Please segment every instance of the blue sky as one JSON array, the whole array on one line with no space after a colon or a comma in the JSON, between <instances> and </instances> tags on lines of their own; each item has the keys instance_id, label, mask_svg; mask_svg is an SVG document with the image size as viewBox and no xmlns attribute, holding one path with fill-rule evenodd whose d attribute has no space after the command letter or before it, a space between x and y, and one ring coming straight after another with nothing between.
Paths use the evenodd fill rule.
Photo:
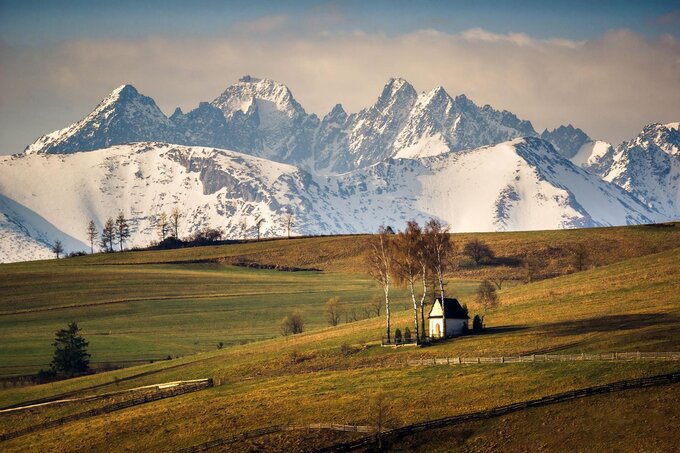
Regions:
<instances>
[{"instance_id":1,"label":"blue sky","mask_svg":"<svg viewBox=\"0 0 680 453\"><path fill-rule=\"evenodd\" d=\"M228 31L230 27L245 21L252 21L264 16L277 15L297 16L322 12L342 15L344 20L333 27L348 30L379 30L392 35L429 27L453 34L476 26L499 33L523 32L539 38L590 39L609 29L626 28L648 36L669 33L680 36L679 1L518 1L476 0L442 1L355 1L333 2L305 1L117 1L5 1L0 1L0 38L8 44L43 44L67 39L136 37L148 35L184 35L188 36L218 34Z\"/></svg>"},{"instance_id":2,"label":"blue sky","mask_svg":"<svg viewBox=\"0 0 680 453\"><path fill-rule=\"evenodd\" d=\"M583 1L561 2L531 1L356 1L334 2L292 1L48 1L0 1L0 155L18 152L42 134L64 127L86 115L110 91L122 83L132 83L143 93L153 97L167 115L177 106L188 109L213 98L244 73L286 82L305 109L323 116L338 101L351 112L372 104L388 77L399 76L410 80L418 90L429 90L440 84L452 95L464 93L478 103L511 110L540 129L571 122L593 136L617 143L635 135L646 123L680 121L680 1Z\"/></svg>"}]
</instances>

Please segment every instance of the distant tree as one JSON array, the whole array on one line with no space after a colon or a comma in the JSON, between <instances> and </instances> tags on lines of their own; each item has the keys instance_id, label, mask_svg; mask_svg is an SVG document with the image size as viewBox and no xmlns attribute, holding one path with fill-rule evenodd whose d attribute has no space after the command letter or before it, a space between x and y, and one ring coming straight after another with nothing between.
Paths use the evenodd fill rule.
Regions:
<instances>
[{"instance_id":1,"label":"distant tree","mask_svg":"<svg viewBox=\"0 0 680 453\"><path fill-rule=\"evenodd\" d=\"M291 228L293 223L294 217L292 210L289 206L285 211L283 219L284 227L286 228L287 232L287 238L290 239L291 235Z\"/></svg>"},{"instance_id":2,"label":"distant tree","mask_svg":"<svg viewBox=\"0 0 680 453\"><path fill-rule=\"evenodd\" d=\"M401 343L402 341L402 334L401 329L397 328L394 335L395 343Z\"/></svg>"},{"instance_id":3,"label":"distant tree","mask_svg":"<svg viewBox=\"0 0 680 453\"><path fill-rule=\"evenodd\" d=\"M156 222L156 225L158 236L161 241L165 240L166 237L169 231L170 226L168 220L167 214L163 210L159 215Z\"/></svg>"},{"instance_id":4,"label":"distant tree","mask_svg":"<svg viewBox=\"0 0 680 453\"><path fill-rule=\"evenodd\" d=\"M362 314L363 312L364 319L369 319L371 316L373 312L373 308L370 306L363 306L362 309Z\"/></svg>"},{"instance_id":5,"label":"distant tree","mask_svg":"<svg viewBox=\"0 0 680 453\"><path fill-rule=\"evenodd\" d=\"M221 340L219 343L218 341L217 348L218 349L222 349L224 346L224 344Z\"/></svg>"},{"instance_id":6,"label":"distant tree","mask_svg":"<svg viewBox=\"0 0 680 453\"><path fill-rule=\"evenodd\" d=\"M60 258L60 254L64 252L64 248L62 243L61 241L57 239L53 244L51 249L53 253L55 253L57 259L59 259Z\"/></svg>"},{"instance_id":7,"label":"distant tree","mask_svg":"<svg viewBox=\"0 0 680 453\"><path fill-rule=\"evenodd\" d=\"M450 242L448 227L444 227L439 220L432 218L427 222L424 232L424 242L427 249L426 254L429 265L439 289L439 294L441 298L442 304L445 298L444 285L445 287L444 276L446 271L450 267L454 250L453 244ZM446 332L446 318L443 318L443 332Z\"/></svg>"},{"instance_id":8,"label":"distant tree","mask_svg":"<svg viewBox=\"0 0 680 453\"><path fill-rule=\"evenodd\" d=\"M194 232L189 239L190 243L195 246L200 245L208 245L212 244L221 240L224 233L221 229L218 229L209 227L205 227Z\"/></svg>"},{"instance_id":9,"label":"distant tree","mask_svg":"<svg viewBox=\"0 0 680 453\"><path fill-rule=\"evenodd\" d=\"M101 235L101 245L102 249L106 252L114 252L114 243L116 236L116 228L114 220L112 218L108 218L105 223Z\"/></svg>"},{"instance_id":10,"label":"distant tree","mask_svg":"<svg viewBox=\"0 0 680 453\"><path fill-rule=\"evenodd\" d=\"M265 223L265 219L261 218L257 219L259 220L256 220L255 224L257 235L257 240L259 243L260 239L261 228L264 223Z\"/></svg>"},{"instance_id":11,"label":"distant tree","mask_svg":"<svg viewBox=\"0 0 680 453\"><path fill-rule=\"evenodd\" d=\"M75 322L71 322L66 329L62 329L56 332L55 340L53 344L55 349L51 366L54 371L64 373L70 376L87 371L89 368L89 359L90 355L87 352L88 343L79 333L81 330Z\"/></svg>"},{"instance_id":12,"label":"distant tree","mask_svg":"<svg viewBox=\"0 0 680 453\"><path fill-rule=\"evenodd\" d=\"M91 254L95 253L94 252L94 242L98 235L98 233L95 222L91 220L88 225L87 230L87 235L91 248Z\"/></svg>"},{"instance_id":13,"label":"distant tree","mask_svg":"<svg viewBox=\"0 0 680 453\"><path fill-rule=\"evenodd\" d=\"M348 323L355 322L359 320L359 317L357 313L356 308L351 308L353 309L347 310L345 312L345 322Z\"/></svg>"},{"instance_id":14,"label":"distant tree","mask_svg":"<svg viewBox=\"0 0 680 453\"><path fill-rule=\"evenodd\" d=\"M578 244L572 248L572 251L575 269L580 272L586 269L588 265L589 258L589 254L588 250L584 244Z\"/></svg>"},{"instance_id":15,"label":"distant tree","mask_svg":"<svg viewBox=\"0 0 680 453\"><path fill-rule=\"evenodd\" d=\"M371 306L372 312L373 312L379 317L381 313L384 303L384 299L383 295L379 294L375 294L372 299L371 302Z\"/></svg>"},{"instance_id":16,"label":"distant tree","mask_svg":"<svg viewBox=\"0 0 680 453\"><path fill-rule=\"evenodd\" d=\"M494 254L490 247L485 243L478 239L474 239L465 243L463 250L463 254L467 256L474 262L475 266L479 266L482 262L490 260L494 258Z\"/></svg>"},{"instance_id":17,"label":"distant tree","mask_svg":"<svg viewBox=\"0 0 680 453\"><path fill-rule=\"evenodd\" d=\"M404 332L404 339L406 342L410 342L412 338L412 336L411 331L409 327L405 327Z\"/></svg>"},{"instance_id":18,"label":"distant tree","mask_svg":"<svg viewBox=\"0 0 680 453\"><path fill-rule=\"evenodd\" d=\"M495 286L487 280L483 280L480 284L477 290L476 300L486 313L488 309L493 309L498 307L499 301Z\"/></svg>"},{"instance_id":19,"label":"distant tree","mask_svg":"<svg viewBox=\"0 0 680 453\"><path fill-rule=\"evenodd\" d=\"M522 260L522 266L524 273L524 279L525 283L530 283L534 281L540 274L540 273L545 266L545 261L541 255L537 253L526 253Z\"/></svg>"},{"instance_id":20,"label":"distant tree","mask_svg":"<svg viewBox=\"0 0 680 453\"><path fill-rule=\"evenodd\" d=\"M341 314L345 311L342 303L339 297L335 296L330 298L326 303L325 307L327 318L329 325L333 326L337 326L339 322Z\"/></svg>"},{"instance_id":21,"label":"distant tree","mask_svg":"<svg viewBox=\"0 0 680 453\"><path fill-rule=\"evenodd\" d=\"M389 402L390 400L382 391L375 396L373 398L369 405L369 409L373 417L373 421L375 428L376 437L378 446L378 451L383 451L383 445L382 440L384 431L386 431L386 426L390 425L393 420L392 413L392 408Z\"/></svg>"},{"instance_id":22,"label":"distant tree","mask_svg":"<svg viewBox=\"0 0 680 453\"><path fill-rule=\"evenodd\" d=\"M181 212L177 206L175 206L171 212L169 217L170 219L170 223L172 228L173 236L177 239L179 239L179 224L181 216Z\"/></svg>"},{"instance_id":23,"label":"distant tree","mask_svg":"<svg viewBox=\"0 0 680 453\"><path fill-rule=\"evenodd\" d=\"M242 219L239 223L239 227L241 234L242 239L245 240L246 240L246 236L248 227L248 224L246 219Z\"/></svg>"},{"instance_id":24,"label":"distant tree","mask_svg":"<svg viewBox=\"0 0 680 453\"><path fill-rule=\"evenodd\" d=\"M121 211L115 221L115 227L116 233L120 247L120 251L123 251L124 246L124 242L130 237L130 230L129 225L127 220Z\"/></svg>"},{"instance_id":25,"label":"distant tree","mask_svg":"<svg viewBox=\"0 0 680 453\"><path fill-rule=\"evenodd\" d=\"M304 326L304 322L303 317L301 311L296 310L281 320L280 328L282 335L286 336L292 334L298 334L303 332Z\"/></svg>"},{"instance_id":26,"label":"distant tree","mask_svg":"<svg viewBox=\"0 0 680 453\"><path fill-rule=\"evenodd\" d=\"M381 285L384 293L386 321L386 336L388 344L391 338L391 326L389 293L393 271L393 245L385 228L380 227L377 235L371 236L369 244L369 251L366 262L369 274Z\"/></svg>"}]
</instances>

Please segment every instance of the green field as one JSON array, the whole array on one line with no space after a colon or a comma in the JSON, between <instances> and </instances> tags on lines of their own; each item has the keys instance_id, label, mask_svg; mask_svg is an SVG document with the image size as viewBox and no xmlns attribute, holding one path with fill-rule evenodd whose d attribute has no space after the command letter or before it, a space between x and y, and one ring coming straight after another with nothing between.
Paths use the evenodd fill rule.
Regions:
<instances>
[{"instance_id":1,"label":"green field","mask_svg":"<svg viewBox=\"0 0 680 453\"><path fill-rule=\"evenodd\" d=\"M276 424L323 423L372 424L374 417L373 403L381 393L389 399L389 425L395 426L492 407L583 387L680 370L679 362L586 362L418 367L405 366L408 358L503 355L546 352L680 351L680 244L677 226L485 235L501 256L513 256L527 248L560 247L591 239L593 258L600 260L588 270L527 284L513 282L500 292L502 307L486 315L488 331L424 348L383 349L376 342L383 333L383 317L326 328L322 304L332 295L338 295L351 306L363 307L376 290L374 283L359 271L361 249L356 249L357 238L316 238L176 251L102 255L66 260L3 266L0 331L5 342L1 359L16 371L49 362L49 345L54 329L74 318L83 326L95 361L128 360L149 353L184 357L42 385L0 391L0 407L76 391L83 395L181 379L214 377L218 387L71 423L2 443L3 450L98 450L136 448L171 450ZM501 425L506 437L533 436L536 446L558 439L587 446L589 427L575 422L579 410L596 421L603 442L614 438L621 427L635 425L634 436L655 435L667 422L634 408L647 403L661 413L678 413L678 385L654 391L599 397L600 415L570 403L536 411L573 427L553 438L532 427L540 416L528 413L467 427L463 436L458 430L441 436L471 451L502 450L503 444L492 445ZM464 269L451 275L449 291L472 305L471 294L480 276L500 270L491 266L480 269ZM305 450L316 444L292 432L233 447L238 450L264 446L272 450ZM275 259L285 266L300 260L300 267L317 267L325 272L283 272L229 267L229 259L240 255L265 264ZM57 409L45 408L4 420L3 431L62 415L87 409L74 403ZM294 307L303 309L309 330L302 334L284 338L277 335L278 320ZM404 449L438 450L445 445L429 439L413 439ZM410 326L411 312L400 308L393 318L393 326ZM217 340L230 345L255 338L261 341L215 349ZM640 443L619 441L619 449L632 450ZM316 443L345 439L328 434ZM407 303L403 295L394 295L398 306ZM663 450L668 441L660 439L656 450ZM627 424L617 421L625 413ZM543 429L556 429L555 421ZM617 252L606 253L616 243Z\"/></svg>"}]
</instances>

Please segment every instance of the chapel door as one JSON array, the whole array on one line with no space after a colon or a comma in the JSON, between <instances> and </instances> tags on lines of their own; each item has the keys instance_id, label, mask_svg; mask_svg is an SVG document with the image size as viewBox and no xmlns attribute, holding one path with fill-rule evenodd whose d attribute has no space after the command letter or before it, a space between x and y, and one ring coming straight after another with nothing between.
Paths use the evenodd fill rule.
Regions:
<instances>
[{"instance_id":1,"label":"chapel door","mask_svg":"<svg viewBox=\"0 0 680 453\"><path fill-rule=\"evenodd\" d=\"M441 331L440 324L438 323L436 323L435 328L435 337L441 337Z\"/></svg>"}]
</instances>

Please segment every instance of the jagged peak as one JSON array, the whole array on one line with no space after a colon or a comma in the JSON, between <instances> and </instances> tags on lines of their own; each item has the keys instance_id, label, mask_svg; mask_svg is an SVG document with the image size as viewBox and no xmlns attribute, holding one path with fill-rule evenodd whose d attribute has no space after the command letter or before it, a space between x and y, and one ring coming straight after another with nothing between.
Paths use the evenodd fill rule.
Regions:
<instances>
[{"instance_id":1,"label":"jagged peak","mask_svg":"<svg viewBox=\"0 0 680 453\"><path fill-rule=\"evenodd\" d=\"M261 81L262 79L250 76L251 75L245 75L238 79L239 82L248 83L257 83Z\"/></svg>"},{"instance_id":2,"label":"jagged peak","mask_svg":"<svg viewBox=\"0 0 680 453\"><path fill-rule=\"evenodd\" d=\"M338 118L338 117L343 118L347 117L347 114L342 105L338 103L331 110L324 118L325 119Z\"/></svg>"},{"instance_id":3,"label":"jagged peak","mask_svg":"<svg viewBox=\"0 0 680 453\"><path fill-rule=\"evenodd\" d=\"M414 102L417 97L417 92L411 84L404 79L400 78L390 78L384 87L376 103L377 106L383 106L390 103L392 99L398 98L402 99L406 99L410 102Z\"/></svg>"}]
</instances>

